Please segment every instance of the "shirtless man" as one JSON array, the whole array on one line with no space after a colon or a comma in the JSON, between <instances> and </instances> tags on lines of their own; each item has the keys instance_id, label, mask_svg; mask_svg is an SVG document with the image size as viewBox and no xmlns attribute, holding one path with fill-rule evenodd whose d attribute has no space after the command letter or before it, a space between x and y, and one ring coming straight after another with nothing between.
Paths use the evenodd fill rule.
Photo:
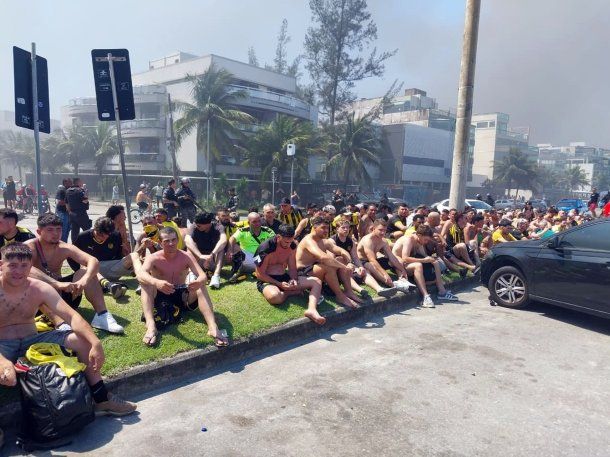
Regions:
<instances>
[{"instance_id":1,"label":"shirtless man","mask_svg":"<svg viewBox=\"0 0 610 457\"><path fill-rule=\"evenodd\" d=\"M256 266L257 288L271 305L278 305L284 303L289 296L299 295L305 290L309 289L308 307L304 315L318 325L323 325L327 320L317 312L317 306L321 297L322 280L313 276L297 276L295 228L287 224L281 224L277 229L276 236L262 243L257 249L254 259Z\"/></svg>"},{"instance_id":2,"label":"shirtless man","mask_svg":"<svg viewBox=\"0 0 610 457\"><path fill-rule=\"evenodd\" d=\"M95 404L96 415L105 415L122 416L133 413L138 408L135 404L127 402L108 392L100 374L105 357L101 343L85 320L64 302L54 288L44 282L28 277L32 266L32 251L24 243L13 243L1 249L2 259L0 265L0 386L15 386L17 381L14 363L18 358L23 356L30 345L37 343L56 343L74 351L80 361L88 366L84 372L92 393ZM35 315L40 309L57 317L67 324L68 329L37 333L35 322ZM61 223L58 231L61 236Z\"/></svg>"},{"instance_id":3,"label":"shirtless man","mask_svg":"<svg viewBox=\"0 0 610 457\"><path fill-rule=\"evenodd\" d=\"M367 206L366 212L360 219L358 227L358 238L361 239L368 234L373 225L374 220L375 222L377 211L377 205L371 204Z\"/></svg>"},{"instance_id":4,"label":"shirtless man","mask_svg":"<svg viewBox=\"0 0 610 457\"><path fill-rule=\"evenodd\" d=\"M454 301L459 299L445 288L442 278L440 266L440 261L428 255L425 249L425 245L432 239L434 234L432 229L426 225L420 225L414 234L404 236L399 239L393 248L395 255L399 257L404 264L407 272L413 276L418 288L423 296L423 307L434 308L435 305L426 287L426 283L434 281L437 287L439 300L449 300Z\"/></svg>"},{"instance_id":5,"label":"shirtless man","mask_svg":"<svg viewBox=\"0 0 610 457\"><path fill-rule=\"evenodd\" d=\"M296 259L299 276L308 277L312 275L327 283L330 288L335 294L338 302L351 308L355 308L361 301L354 293L351 287L351 276L354 270L353 265L351 267L336 260L334 256L341 255L341 249L328 239L328 221L322 217L314 217L311 221L313 232L305 236L298 246L296 254ZM345 291L341 290L341 283L343 284Z\"/></svg>"},{"instance_id":6,"label":"shirtless man","mask_svg":"<svg viewBox=\"0 0 610 457\"><path fill-rule=\"evenodd\" d=\"M379 282L389 287L394 287L404 293L408 293L410 287L415 287L415 285L410 283L407 278L407 273L401 263L392 252L391 248L385 238L387 228L387 224L384 220L378 219L374 221L371 231L360 240L357 247L357 253L360 260L369 273ZM394 282L386 270L391 268L400 277ZM385 257L378 258L377 253L383 254Z\"/></svg>"},{"instance_id":7,"label":"shirtless man","mask_svg":"<svg viewBox=\"0 0 610 457\"><path fill-rule=\"evenodd\" d=\"M144 319L147 330L143 338L144 345L153 346L157 341L158 332L155 323L153 312L155 302L161 300L169 301L181 307L197 302L198 307L208 326L208 335L214 338L215 346L228 346L228 341L219 330L216 323L210 298L205 286L207 278L204 272L191 253L182 251L177 248L178 237L174 229L170 227L165 227L159 231L161 250L147 256L142 265L136 253L132 254L132 259L137 278L141 286L141 296ZM186 291L180 286L184 286L189 270L197 277L186 286Z\"/></svg>"},{"instance_id":8,"label":"shirtless man","mask_svg":"<svg viewBox=\"0 0 610 457\"><path fill-rule=\"evenodd\" d=\"M146 211L150 207L152 207L152 200L150 196L146 192L146 184L140 184L138 193L136 195L136 203L138 207L139 207L141 211Z\"/></svg>"},{"instance_id":9,"label":"shirtless man","mask_svg":"<svg viewBox=\"0 0 610 457\"><path fill-rule=\"evenodd\" d=\"M82 251L74 245L61 241L62 225L60 218L54 214L48 213L38 217L37 221L38 227L37 231L38 237L30 240L25 243L32 251L32 263L34 267L31 271L32 277L48 283L61 295L62 299L74 309L78 308L84 291L85 296L92 305L96 313L91 322L91 326L112 333L123 333L124 329L116 321L105 305L103 291L97 276L99 269L99 261L94 257ZM62 276L61 271L63 264L69 258L82 267L70 275ZM50 315L56 325L62 322L56 320L55 316Z\"/></svg>"}]
</instances>

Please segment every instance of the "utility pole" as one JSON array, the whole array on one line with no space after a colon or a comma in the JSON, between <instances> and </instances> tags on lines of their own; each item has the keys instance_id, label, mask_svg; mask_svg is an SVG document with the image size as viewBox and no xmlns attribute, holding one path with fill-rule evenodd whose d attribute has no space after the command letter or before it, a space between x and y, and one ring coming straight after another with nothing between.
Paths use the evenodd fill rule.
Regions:
<instances>
[{"instance_id":1,"label":"utility pole","mask_svg":"<svg viewBox=\"0 0 610 457\"><path fill-rule=\"evenodd\" d=\"M167 96L168 100L169 128L170 132L170 136L169 147L171 156L172 164L172 171L174 179L178 179L178 170L176 154L176 142L174 134L173 111L171 96L168 92Z\"/></svg>"},{"instance_id":2,"label":"utility pole","mask_svg":"<svg viewBox=\"0 0 610 457\"><path fill-rule=\"evenodd\" d=\"M472 105L474 89L474 82L479 21L481 0L467 0L466 5L460 76L453 157L451 181L450 186L449 207L464 210L467 173L468 149L472 112Z\"/></svg>"}]
</instances>

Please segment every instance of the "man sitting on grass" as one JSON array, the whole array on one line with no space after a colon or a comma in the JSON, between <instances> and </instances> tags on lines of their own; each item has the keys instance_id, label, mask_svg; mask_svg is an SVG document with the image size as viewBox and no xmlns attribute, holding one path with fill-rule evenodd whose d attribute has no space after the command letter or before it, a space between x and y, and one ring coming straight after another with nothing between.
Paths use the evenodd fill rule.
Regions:
<instances>
[{"instance_id":1,"label":"man sitting on grass","mask_svg":"<svg viewBox=\"0 0 610 457\"><path fill-rule=\"evenodd\" d=\"M97 415L123 416L134 412L138 406L121 399L108 392L100 373L105 358L101 343L85 320L62 300L59 294L50 285L36 279L28 277L32 266L32 252L29 247L22 243L13 243L0 249L2 256L0 263L0 292L3 298L0 302L0 386L15 386L17 382L14 364L18 358L24 356L27 349L33 344L46 342L58 344L74 351L80 361L86 365L85 375L91 390ZM39 310L57 317L68 325L62 330L55 329L48 332L36 333L35 316ZM61 237L61 222L58 233Z\"/></svg>"},{"instance_id":2,"label":"man sitting on grass","mask_svg":"<svg viewBox=\"0 0 610 457\"><path fill-rule=\"evenodd\" d=\"M107 217L101 217L96 220L92 229L80 232L73 244L82 251L96 258L99 262L99 271L97 277L104 292L110 293L115 299L123 296L128 288L125 285L119 282L122 276L133 276L133 269L131 259L129 255L123 257L122 240L121 235L115 230L115 226L111 219ZM69 258L68 262L72 268L76 271L80 268L79 264Z\"/></svg>"},{"instance_id":3,"label":"man sitting on grass","mask_svg":"<svg viewBox=\"0 0 610 457\"><path fill-rule=\"evenodd\" d=\"M224 251L227 244L227 238L223 228L216 225L214 219L214 214L205 212L200 212L194 216L194 223L188 230L185 241L188 250L198 261L200 265L205 271L213 273L210 283L210 288L220 288L220 273L224 263Z\"/></svg>"},{"instance_id":4,"label":"man sitting on grass","mask_svg":"<svg viewBox=\"0 0 610 457\"><path fill-rule=\"evenodd\" d=\"M141 286L141 299L146 328L146 332L143 338L144 345L153 346L157 341L158 333L155 322L154 313L155 304L166 302L174 304L183 310L186 306L191 310L195 302L208 325L208 335L213 336L216 346L227 346L228 342L218 329L215 319L211 302L205 284L207 279L205 273L192 255L177 248L178 237L174 229L170 227L164 227L159 233L162 250L146 256L142 265L136 252L131 255L137 278ZM188 284L184 284L190 270L197 277Z\"/></svg>"},{"instance_id":5,"label":"man sitting on grass","mask_svg":"<svg viewBox=\"0 0 610 457\"><path fill-rule=\"evenodd\" d=\"M297 276L295 231L294 227L287 224L283 224L278 227L276 236L264 242L257 248L254 259L256 265L257 287L269 304L276 305L283 304L289 296L302 294L303 291L309 289L308 308L304 315L318 325L322 325L327 321L317 312L317 306L321 298L321 292L322 284L321 280L313 276Z\"/></svg>"},{"instance_id":6,"label":"man sitting on grass","mask_svg":"<svg viewBox=\"0 0 610 457\"><path fill-rule=\"evenodd\" d=\"M338 302L351 308L356 308L357 304L362 302L354 293L351 286L351 276L354 270L354 265L349 266L338 261L334 257L342 254L342 250L333 243L328 237L329 223L324 217L315 217L311 220L312 232L304 237L298 246L296 256L298 275L307 277L314 276L325 282L336 296ZM345 291L340 288L342 283Z\"/></svg>"},{"instance_id":7,"label":"man sitting on grass","mask_svg":"<svg viewBox=\"0 0 610 457\"><path fill-rule=\"evenodd\" d=\"M383 219L378 219L373 222L370 233L362 237L357 246L357 252L359 260L369 273L379 282L389 288L394 287L403 292L408 293L410 287L415 287L407 279L407 274L401 262L395 257L390 246L385 238L387 224ZM394 282L388 273L386 269L392 269L399 279Z\"/></svg>"},{"instance_id":8,"label":"man sitting on grass","mask_svg":"<svg viewBox=\"0 0 610 457\"><path fill-rule=\"evenodd\" d=\"M248 227L243 227L238 230L230 237L227 257L232 263L231 277L228 279L229 283L237 283L242 275L247 272L251 272L255 270L254 258L254 254L261 243L275 235L272 229L261 226L261 216L256 212L250 212L248 215Z\"/></svg>"},{"instance_id":9,"label":"man sitting on grass","mask_svg":"<svg viewBox=\"0 0 610 457\"><path fill-rule=\"evenodd\" d=\"M32 250L32 263L35 268L31 270L32 276L49 284L60 293L63 300L74 309L78 308L82 298L83 290L86 297L93 307L96 313L91 323L92 327L104 330L113 333L123 333L124 329L116 321L105 305L102 288L97 278L99 263L96 258L82 251L75 246L61 241L62 223L58 216L54 214L48 213L38 217L38 237L27 241L26 245ZM82 267L70 275L63 276L61 271L63 263L69 259ZM55 324L61 324L54 316L50 316Z\"/></svg>"}]
</instances>

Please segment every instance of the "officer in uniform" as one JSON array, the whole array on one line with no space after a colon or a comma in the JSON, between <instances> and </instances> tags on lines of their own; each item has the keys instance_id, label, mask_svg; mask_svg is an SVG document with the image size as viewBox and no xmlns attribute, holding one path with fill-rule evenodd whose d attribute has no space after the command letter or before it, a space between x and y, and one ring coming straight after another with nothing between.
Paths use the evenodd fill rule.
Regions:
<instances>
[{"instance_id":1,"label":"officer in uniform","mask_svg":"<svg viewBox=\"0 0 610 457\"><path fill-rule=\"evenodd\" d=\"M195 218L196 212L196 208L195 204L196 200L196 197L192 190L189 186L190 184L190 180L187 176L181 179L181 188L176 192L177 202L178 200L180 214L183 220L188 220L189 223L193 223Z\"/></svg>"},{"instance_id":2,"label":"officer in uniform","mask_svg":"<svg viewBox=\"0 0 610 457\"><path fill-rule=\"evenodd\" d=\"M176 182L173 178L168 181L168 187L164 190L163 195L163 207L167 213L168 219L172 220L171 219L177 215L177 210L179 205L175 190L176 186Z\"/></svg>"},{"instance_id":3,"label":"officer in uniform","mask_svg":"<svg viewBox=\"0 0 610 457\"><path fill-rule=\"evenodd\" d=\"M80 178L74 178L73 181L72 186L67 189L66 194L66 201L68 210L71 229L71 239L73 243L81 230L89 230L92 226L92 222L88 216L87 211L89 208L89 200L82 186L82 182Z\"/></svg>"}]
</instances>

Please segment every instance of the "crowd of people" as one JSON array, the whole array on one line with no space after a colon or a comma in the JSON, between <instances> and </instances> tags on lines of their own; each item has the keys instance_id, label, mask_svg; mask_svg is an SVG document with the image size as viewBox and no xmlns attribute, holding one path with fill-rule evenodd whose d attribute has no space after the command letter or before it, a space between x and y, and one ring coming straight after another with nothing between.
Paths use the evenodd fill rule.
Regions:
<instances>
[{"instance_id":1,"label":"crowd of people","mask_svg":"<svg viewBox=\"0 0 610 457\"><path fill-rule=\"evenodd\" d=\"M8 203L0 212L0 295L0 385L16 385L15 361L34 342L54 342L72 349L87 367L86 375L99 414L124 415L134 412L137 406L109 393L99 373L104 361L102 345L91 328L118 334L125 332L105 306L106 295L119 299L128 290L121 278L136 277L142 305L143 345L153 346L159 343L159 333L178 313L199 311L205 320L207 331L218 348L230 344L226 334L217 325L208 288L231 287L252 274L257 280L254 286L270 305L280 305L292 296L307 295L306 317L320 326L326 321L317 308L329 294L342 306L354 308L371 298L368 289L383 297L419 290L424 308L435 308L435 302L459 300L446 286L443 274L449 270L463 276L478 274L483 257L495 244L527 239L542 239L594 218L596 208L586 214L550 208L542 212L526 202L522 210L478 212L470 207L440 211L423 205L412 208L403 203L360 204L353 198L333 198L334 205L296 207L294 195L282 199L278 209L271 203L249 209L244 221L234 211L239 201L231 188L226 206L213 211L201 209L187 179L171 180L150 190L143 183L135 201L143 213L141 233L137 238L127 233L125 208L115 198L105 215L92 222L88 217L89 197L79 178L65 179L56 194L56 211L38 216L36 233L19 226L19 215ZM96 312L89 324L77 312L83 293ZM50 331L38 334L35 318L47 321ZM608 217L610 205L607 201L602 212ZM436 295L433 299L430 286L436 286ZM73 271L66 273L66 262Z\"/></svg>"}]
</instances>

